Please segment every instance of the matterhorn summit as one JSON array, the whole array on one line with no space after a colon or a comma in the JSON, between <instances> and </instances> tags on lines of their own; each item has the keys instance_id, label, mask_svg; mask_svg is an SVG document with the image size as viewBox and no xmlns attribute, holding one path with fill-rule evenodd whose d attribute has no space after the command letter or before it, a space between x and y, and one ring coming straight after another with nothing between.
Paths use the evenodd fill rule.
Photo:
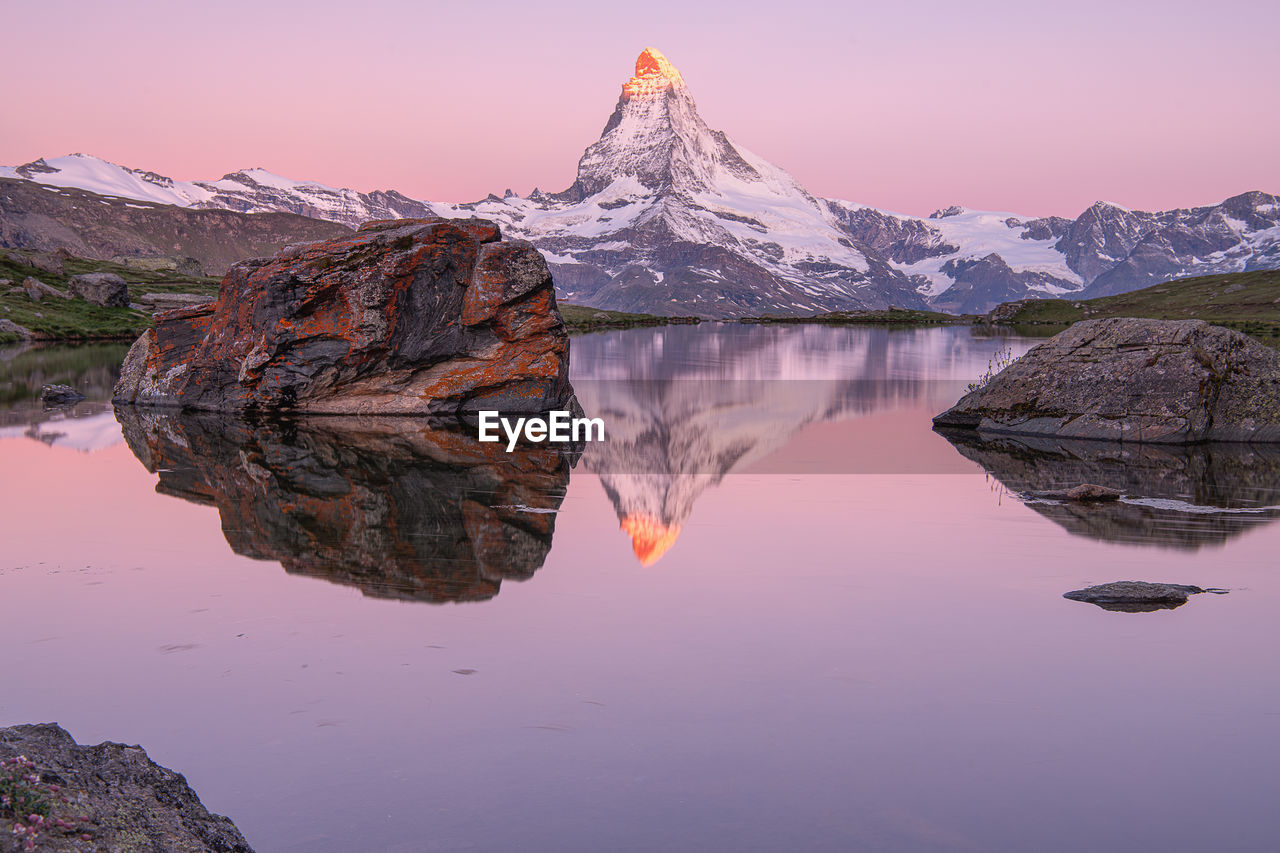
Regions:
<instances>
[{"instance_id":1,"label":"matterhorn summit","mask_svg":"<svg viewBox=\"0 0 1280 853\"><path fill-rule=\"evenodd\" d=\"M725 134L707 126L681 73L663 53L651 47L642 50L598 141L584 151L574 183L562 193L486 200L449 209L455 215L469 212L501 222L505 230L524 236L545 251L562 298L627 310L729 316L777 311L804 312L890 305L924 307L911 279L869 254L838 227L836 218L788 173L732 142Z\"/></svg>"}]
</instances>

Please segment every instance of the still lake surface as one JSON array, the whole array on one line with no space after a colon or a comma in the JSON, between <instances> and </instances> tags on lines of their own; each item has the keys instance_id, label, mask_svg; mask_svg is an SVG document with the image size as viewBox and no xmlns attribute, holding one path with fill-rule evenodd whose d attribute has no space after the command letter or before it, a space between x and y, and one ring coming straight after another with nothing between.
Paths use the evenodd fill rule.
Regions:
<instances>
[{"instance_id":1,"label":"still lake surface","mask_svg":"<svg viewBox=\"0 0 1280 853\"><path fill-rule=\"evenodd\" d=\"M1135 851L1266 851L1280 839L1280 682L1274 657L1280 633L1280 452L1216 447L1189 452L1082 445L950 442L929 424L1007 346L1017 355L1036 342L952 328L906 330L706 324L596 334L573 339L574 384L588 413L605 417L611 439L573 459L540 445L511 454L415 422L270 425L113 412L107 400L122 346L0 352L0 725L57 720L81 742L130 741L186 776L210 810L230 816L259 853L383 851ZM1128 578L1230 588L1173 610L1121 614L1061 598L1068 589ZM1124 488L1127 501L1088 508L1034 500L1027 493L1086 481ZM48 381L71 382L91 397L70 411L44 412L32 397Z\"/></svg>"}]
</instances>

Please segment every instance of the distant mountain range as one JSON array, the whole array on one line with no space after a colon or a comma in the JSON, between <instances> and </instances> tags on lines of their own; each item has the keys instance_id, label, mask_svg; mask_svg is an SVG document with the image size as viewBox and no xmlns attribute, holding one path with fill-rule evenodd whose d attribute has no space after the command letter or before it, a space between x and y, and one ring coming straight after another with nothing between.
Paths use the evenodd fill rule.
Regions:
<instances>
[{"instance_id":1,"label":"distant mountain range","mask_svg":"<svg viewBox=\"0 0 1280 853\"><path fill-rule=\"evenodd\" d=\"M1280 197L1261 192L1242 193L1216 205L1151 213L1099 201L1074 219L946 208L922 219L812 195L790 175L705 124L681 75L661 53L649 47L641 53L599 140L585 150L573 185L559 193L504 194L465 204L421 201L394 191L360 192L287 179L261 169L235 171L215 181L184 182L77 154L0 169L0 177L85 190L105 196L196 209L223 209L247 213L283 212L355 226L366 219L473 215L497 221L507 234L531 240L546 254L562 298L607 309L715 316L810 312L895 306L977 313L1016 298L1111 295L1177 277L1280 267Z\"/></svg>"}]
</instances>

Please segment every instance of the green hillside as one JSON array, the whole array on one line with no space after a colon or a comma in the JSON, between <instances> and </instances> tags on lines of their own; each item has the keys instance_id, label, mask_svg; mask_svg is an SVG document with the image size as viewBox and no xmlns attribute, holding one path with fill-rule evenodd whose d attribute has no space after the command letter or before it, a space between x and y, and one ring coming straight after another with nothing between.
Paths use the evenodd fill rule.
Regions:
<instances>
[{"instance_id":1,"label":"green hillside","mask_svg":"<svg viewBox=\"0 0 1280 853\"><path fill-rule=\"evenodd\" d=\"M987 315L985 320L1003 325L1064 327L1080 320L1107 317L1134 317L1158 319L1200 319L1247 333L1270 345L1280 345L1280 270L1260 270L1174 280L1128 293L1088 300L1027 300L1002 304Z\"/></svg>"}]
</instances>

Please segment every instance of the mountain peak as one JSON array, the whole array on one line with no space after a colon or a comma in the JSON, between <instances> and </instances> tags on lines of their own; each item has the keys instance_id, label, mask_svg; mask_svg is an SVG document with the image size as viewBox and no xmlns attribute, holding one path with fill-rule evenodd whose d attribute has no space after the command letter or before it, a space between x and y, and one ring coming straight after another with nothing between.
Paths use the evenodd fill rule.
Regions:
<instances>
[{"instance_id":1,"label":"mountain peak","mask_svg":"<svg viewBox=\"0 0 1280 853\"><path fill-rule=\"evenodd\" d=\"M685 84L680 73L661 52L652 47L646 47L637 58L634 76L623 85L623 99L651 97L677 87L684 88Z\"/></svg>"}]
</instances>

